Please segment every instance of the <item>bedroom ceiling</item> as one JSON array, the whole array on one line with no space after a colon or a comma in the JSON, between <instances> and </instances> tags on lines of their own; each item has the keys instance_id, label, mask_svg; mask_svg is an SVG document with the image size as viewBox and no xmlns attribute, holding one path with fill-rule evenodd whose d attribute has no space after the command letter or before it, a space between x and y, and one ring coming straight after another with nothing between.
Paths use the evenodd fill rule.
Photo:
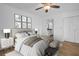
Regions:
<instances>
[{"instance_id":1,"label":"bedroom ceiling","mask_svg":"<svg viewBox=\"0 0 79 59\"><path fill-rule=\"evenodd\" d=\"M43 9L36 11L34 10L38 7L42 5L39 3L4 3L7 5L21 10L29 13L35 14L41 16L45 16L46 15L45 11ZM60 14L66 12L71 12L72 10L72 12L76 10L79 10L79 3L60 3L57 5L60 5L60 8L58 9L53 9L55 8L50 9L48 13L47 14L48 15L52 14L52 15L56 14Z\"/></svg>"},{"instance_id":2,"label":"bedroom ceiling","mask_svg":"<svg viewBox=\"0 0 79 59\"><path fill-rule=\"evenodd\" d=\"M42 5L39 3L4 3L15 8L17 8L27 12L27 11L30 12L35 11L35 8L40 7ZM75 9L79 9L79 3L59 3L58 5L62 6L61 7L61 8L53 10L51 10L52 12L56 10L69 11L71 11ZM37 11L40 12L44 12L42 11Z\"/></svg>"}]
</instances>

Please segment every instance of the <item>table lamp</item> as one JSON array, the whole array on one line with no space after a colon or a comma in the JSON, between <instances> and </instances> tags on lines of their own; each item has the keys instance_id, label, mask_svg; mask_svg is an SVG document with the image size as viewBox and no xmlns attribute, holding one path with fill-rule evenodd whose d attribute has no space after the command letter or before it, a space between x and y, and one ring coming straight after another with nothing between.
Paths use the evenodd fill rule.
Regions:
<instances>
[{"instance_id":1,"label":"table lamp","mask_svg":"<svg viewBox=\"0 0 79 59\"><path fill-rule=\"evenodd\" d=\"M38 30L39 29L35 28L35 34L37 34Z\"/></svg>"},{"instance_id":2,"label":"table lamp","mask_svg":"<svg viewBox=\"0 0 79 59\"><path fill-rule=\"evenodd\" d=\"M5 38L9 38L10 34L10 31L12 30L8 29L3 29L3 33L5 33Z\"/></svg>"}]
</instances>

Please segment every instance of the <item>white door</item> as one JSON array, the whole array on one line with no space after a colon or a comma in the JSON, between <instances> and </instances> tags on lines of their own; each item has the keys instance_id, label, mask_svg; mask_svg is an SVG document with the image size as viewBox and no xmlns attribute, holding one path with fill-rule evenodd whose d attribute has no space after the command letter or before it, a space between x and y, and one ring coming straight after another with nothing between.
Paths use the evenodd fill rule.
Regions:
<instances>
[{"instance_id":1,"label":"white door","mask_svg":"<svg viewBox=\"0 0 79 59\"><path fill-rule=\"evenodd\" d=\"M64 37L65 41L76 42L78 42L79 44L79 16L71 16L73 17L68 17L64 19Z\"/></svg>"}]
</instances>

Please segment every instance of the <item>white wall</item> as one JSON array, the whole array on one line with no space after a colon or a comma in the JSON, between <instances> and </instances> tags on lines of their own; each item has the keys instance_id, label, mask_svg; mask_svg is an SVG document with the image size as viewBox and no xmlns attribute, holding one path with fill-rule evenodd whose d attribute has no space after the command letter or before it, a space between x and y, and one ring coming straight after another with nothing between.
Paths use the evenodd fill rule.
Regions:
<instances>
[{"instance_id":1,"label":"white wall","mask_svg":"<svg viewBox=\"0 0 79 59\"><path fill-rule=\"evenodd\" d=\"M49 19L53 19L54 20L53 24L54 22L54 39L56 39L62 41L64 37L64 24L63 26L64 22L64 18L62 16L64 15L60 14L62 15L56 15L58 14L54 15L50 15L49 17L45 17L43 20L43 22L42 26L44 34L45 34L49 33L47 31L47 20Z\"/></svg>"},{"instance_id":2,"label":"white wall","mask_svg":"<svg viewBox=\"0 0 79 59\"><path fill-rule=\"evenodd\" d=\"M27 12L25 12L21 10L8 6L4 4L0 4L0 29L7 28L14 28L14 13L15 13L29 17L33 18L32 19L32 28L35 29L33 28L37 28L41 31L38 32L41 32L42 25L39 23L41 23L41 19L36 15L30 14Z\"/></svg>"},{"instance_id":3,"label":"white wall","mask_svg":"<svg viewBox=\"0 0 79 59\"><path fill-rule=\"evenodd\" d=\"M79 15L79 11L74 9L74 8L73 6L74 11L69 11L65 12L65 11L61 13L57 14L53 13L55 14L47 14L43 15L43 16L42 18L40 13L40 16L38 15L33 14L35 15L31 14L28 13L30 12L26 12L10 7L11 6L6 6L2 4L0 4L0 28L14 28L14 13L16 13L30 17L32 17L32 27L34 28L38 28L40 33L43 34L47 34L47 20L50 19L54 19L54 39L56 39L61 41L65 40L74 41L75 38L76 41L74 42L77 42L77 39L79 42L78 38L79 40L78 33L79 35L79 30L76 29L76 32L74 32L75 33L77 34L74 34L74 37L71 36L73 35L69 33L74 33L73 32L73 29L72 32L69 32L70 30L67 25L70 24L67 22L71 22L71 25L73 21L77 22L78 24L79 20L78 22L79 17L75 18L75 19L77 19L72 21L73 18L70 18L70 20L67 18L74 16ZM74 28L76 25L73 24ZM66 30L67 28L68 30L69 31Z\"/></svg>"},{"instance_id":4,"label":"white wall","mask_svg":"<svg viewBox=\"0 0 79 59\"><path fill-rule=\"evenodd\" d=\"M75 25L73 24L73 21L75 21L75 23L78 23L79 21L78 21L79 18L77 15L79 15L79 4L73 4L72 2L71 4L62 4L60 9L57 9L55 10L53 9L53 10L49 10L49 12L48 13L42 13L42 15L43 16L42 19L44 20L42 21L42 30L44 34L47 34L47 21L48 19L54 19L54 39L60 40L60 41L66 40L66 41L74 41L74 42L79 42L78 38L79 39L78 35L79 35L78 25ZM73 26L71 26L73 28L73 26L76 27L76 31L73 30L71 30L72 32L70 32L70 28L68 28L69 25L68 24L67 22L70 22L71 21L71 24L73 24ZM66 18L73 17L73 16L77 16L77 17L74 18L74 19L73 18L70 18L70 20ZM73 33L74 32L75 34L70 34L70 33ZM44 11L40 11L40 12L44 12ZM67 24L68 26L65 26ZM68 31L66 29L68 29ZM65 21L66 21L66 24ZM73 20L72 20L73 19ZM75 20L76 19L76 20ZM68 34L69 34L69 35ZM74 35L74 36L73 36ZM73 36L73 37L72 36ZM70 39L71 38L71 39Z\"/></svg>"},{"instance_id":5,"label":"white wall","mask_svg":"<svg viewBox=\"0 0 79 59\"><path fill-rule=\"evenodd\" d=\"M78 42L79 44L79 35L78 37L79 33L79 18L78 14L79 16L79 11L78 10L74 10L74 11L65 12L58 14L52 15L52 14L49 16L44 18L42 26L43 28L43 32L46 33L47 33L46 30L47 26L46 28L46 20L49 19L54 19L54 39L61 40L59 41L63 41L66 40L64 41ZM74 31L73 28L73 27L76 27ZM70 23L69 24L69 22L70 22ZM73 24L73 22L74 22L74 23ZM75 23L77 24L74 24ZM70 24L72 25L69 25Z\"/></svg>"},{"instance_id":6,"label":"white wall","mask_svg":"<svg viewBox=\"0 0 79 59\"><path fill-rule=\"evenodd\" d=\"M61 13L58 17L57 15L55 16L54 17L55 21L54 19L54 39L58 39L58 40L62 41L66 40L65 41L75 42L79 43L79 11L77 10L73 11L65 12L62 14Z\"/></svg>"}]
</instances>

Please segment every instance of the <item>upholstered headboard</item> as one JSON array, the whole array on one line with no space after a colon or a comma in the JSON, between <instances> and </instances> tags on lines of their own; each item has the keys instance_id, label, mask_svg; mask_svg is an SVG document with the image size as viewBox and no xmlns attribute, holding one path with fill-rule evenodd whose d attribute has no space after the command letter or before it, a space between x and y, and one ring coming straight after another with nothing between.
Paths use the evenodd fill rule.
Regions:
<instances>
[{"instance_id":1,"label":"upholstered headboard","mask_svg":"<svg viewBox=\"0 0 79 59\"><path fill-rule=\"evenodd\" d=\"M12 29L12 36L13 36L18 32L32 32L32 30L30 29Z\"/></svg>"},{"instance_id":2,"label":"upholstered headboard","mask_svg":"<svg viewBox=\"0 0 79 59\"><path fill-rule=\"evenodd\" d=\"M11 29L11 31L10 36L14 36L16 34L14 33L21 32L32 32L32 30L30 29ZM3 33L3 29L0 29L0 38L5 37L5 34Z\"/></svg>"}]
</instances>

